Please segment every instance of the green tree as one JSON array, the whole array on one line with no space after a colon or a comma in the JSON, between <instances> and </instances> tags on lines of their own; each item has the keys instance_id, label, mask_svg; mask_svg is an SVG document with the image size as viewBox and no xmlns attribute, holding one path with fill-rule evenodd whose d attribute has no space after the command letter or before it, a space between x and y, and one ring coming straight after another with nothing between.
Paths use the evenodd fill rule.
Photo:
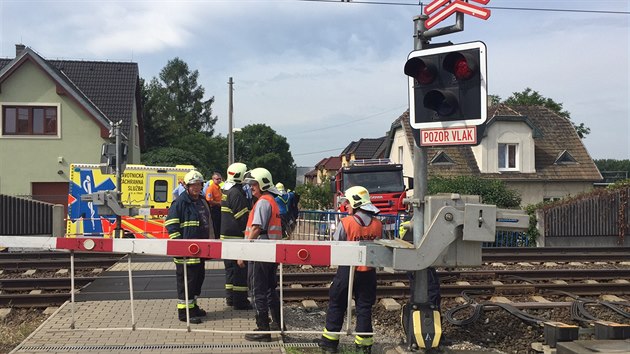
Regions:
<instances>
[{"instance_id":1,"label":"green tree","mask_svg":"<svg viewBox=\"0 0 630 354\"><path fill-rule=\"evenodd\" d=\"M504 182L498 180L486 179L474 176L460 176L451 178L435 176L428 180L428 194L431 195L439 193L458 193L464 195L477 195L481 196L482 202L488 204L493 204L500 208L518 208L521 202L521 198L518 192L508 189Z\"/></svg>"},{"instance_id":2,"label":"green tree","mask_svg":"<svg viewBox=\"0 0 630 354\"><path fill-rule=\"evenodd\" d=\"M240 132L235 133L234 137L235 153L235 161L242 162L246 164L249 168L263 167L269 170L272 175L274 183L282 182L286 188L295 189L296 171L296 167L292 156L289 150L290 147L286 138L278 134L270 127L264 124L254 124L243 127Z\"/></svg>"},{"instance_id":3,"label":"green tree","mask_svg":"<svg viewBox=\"0 0 630 354\"><path fill-rule=\"evenodd\" d=\"M197 83L199 74L197 70L191 72L187 64L181 59L176 57L168 62L160 72L159 79L154 77L148 84L143 80L141 89L143 105L146 151L154 148L174 145L186 136L193 132L201 132L209 138L213 135L217 118L212 116L212 105L214 97L204 100L205 89Z\"/></svg>"},{"instance_id":4,"label":"green tree","mask_svg":"<svg viewBox=\"0 0 630 354\"><path fill-rule=\"evenodd\" d=\"M563 109L563 104L554 101L553 99L542 96L539 92L535 91L528 87L523 92L513 92L512 96L508 97L503 103L510 105L541 105L555 112L566 119L571 120L570 113ZM577 125L573 121L572 123L578 135L582 140L586 135L590 134L590 128L586 127L583 122Z\"/></svg>"},{"instance_id":5,"label":"green tree","mask_svg":"<svg viewBox=\"0 0 630 354\"><path fill-rule=\"evenodd\" d=\"M330 188L330 180L326 179L322 184L314 184L308 183L300 185L296 189L296 193L300 195L300 209L313 210L320 210L331 209L333 206L333 194Z\"/></svg>"}]
</instances>

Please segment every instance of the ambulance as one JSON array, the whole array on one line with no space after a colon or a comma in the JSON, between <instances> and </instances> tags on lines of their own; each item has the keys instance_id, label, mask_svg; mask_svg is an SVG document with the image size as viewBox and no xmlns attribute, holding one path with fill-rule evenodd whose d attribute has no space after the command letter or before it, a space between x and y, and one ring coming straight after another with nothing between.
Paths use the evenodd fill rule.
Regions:
<instances>
[{"instance_id":1,"label":"ambulance","mask_svg":"<svg viewBox=\"0 0 630 354\"><path fill-rule=\"evenodd\" d=\"M164 226L164 220L173 201L173 191L178 185L179 181L183 181L184 175L195 167L188 165L178 165L174 167L163 167L139 165L127 165L121 179L121 202L124 207L134 207L148 209L144 216L127 217L123 216L121 222L125 237L146 238L168 238L168 234ZM71 164L68 200L68 210L66 230L66 237L88 236L93 237L112 237L113 231L116 227L116 215L100 215L98 206L91 202L81 200L81 196L101 191L114 190L116 186L116 175L102 173L100 164Z\"/></svg>"}]
</instances>

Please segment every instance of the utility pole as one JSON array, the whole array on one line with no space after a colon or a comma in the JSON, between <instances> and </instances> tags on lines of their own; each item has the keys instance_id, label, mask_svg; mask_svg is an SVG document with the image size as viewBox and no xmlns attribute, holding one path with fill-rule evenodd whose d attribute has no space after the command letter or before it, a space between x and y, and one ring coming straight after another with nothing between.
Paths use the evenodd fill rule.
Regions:
<instances>
[{"instance_id":1,"label":"utility pole","mask_svg":"<svg viewBox=\"0 0 630 354\"><path fill-rule=\"evenodd\" d=\"M235 158L234 147L234 143L233 120L233 82L232 77L229 77L228 86L229 84L228 107L228 166L234 163Z\"/></svg>"}]
</instances>

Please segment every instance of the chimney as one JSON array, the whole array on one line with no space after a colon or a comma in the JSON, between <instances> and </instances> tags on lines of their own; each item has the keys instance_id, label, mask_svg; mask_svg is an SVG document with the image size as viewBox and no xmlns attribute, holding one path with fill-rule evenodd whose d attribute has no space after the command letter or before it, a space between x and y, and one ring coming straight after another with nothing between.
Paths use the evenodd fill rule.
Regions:
<instances>
[{"instance_id":1,"label":"chimney","mask_svg":"<svg viewBox=\"0 0 630 354\"><path fill-rule=\"evenodd\" d=\"M17 57L25 50L26 46L22 44L17 44L15 45L16 49L16 57Z\"/></svg>"}]
</instances>

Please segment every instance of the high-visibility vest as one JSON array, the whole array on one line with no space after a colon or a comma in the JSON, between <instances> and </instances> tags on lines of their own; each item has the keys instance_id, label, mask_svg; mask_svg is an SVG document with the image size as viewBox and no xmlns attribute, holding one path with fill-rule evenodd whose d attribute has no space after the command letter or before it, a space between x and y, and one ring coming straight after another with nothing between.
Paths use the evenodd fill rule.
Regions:
<instances>
[{"instance_id":1,"label":"high-visibility vest","mask_svg":"<svg viewBox=\"0 0 630 354\"><path fill-rule=\"evenodd\" d=\"M280 215L278 206L274 198L269 194L263 194L259 199L253 206L248 218L247 226L245 230L245 237L248 238L251 233L252 228L252 224L254 217L256 209L256 204L260 202L260 200L266 200L271 206L271 215L267 225L267 229L263 230L263 234L267 234L270 240L282 240L282 228Z\"/></svg>"},{"instance_id":2,"label":"high-visibility vest","mask_svg":"<svg viewBox=\"0 0 630 354\"><path fill-rule=\"evenodd\" d=\"M341 222L347 235L347 241L371 241L375 239L380 239L382 234L382 222L376 218L372 218L370 224L365 226L361 224L360 218L351 215L341 219ZM368 271L374 268L363 266L357 266L355 271Z\"/></svg>"},{"instance_id":3,"label":"high-visibility vest","mask_svg":"<svg viewBox=\"0 0 630 354\"><path fill-rule=\"evenodd\" d=\"M206 191L205 199L208 201L213 201L219 203L223 200L222 199L223 194L221 191L221 189L225 182L221 182L218 186L213 180L211 180Z\"/></svg>"}]
</instances>

